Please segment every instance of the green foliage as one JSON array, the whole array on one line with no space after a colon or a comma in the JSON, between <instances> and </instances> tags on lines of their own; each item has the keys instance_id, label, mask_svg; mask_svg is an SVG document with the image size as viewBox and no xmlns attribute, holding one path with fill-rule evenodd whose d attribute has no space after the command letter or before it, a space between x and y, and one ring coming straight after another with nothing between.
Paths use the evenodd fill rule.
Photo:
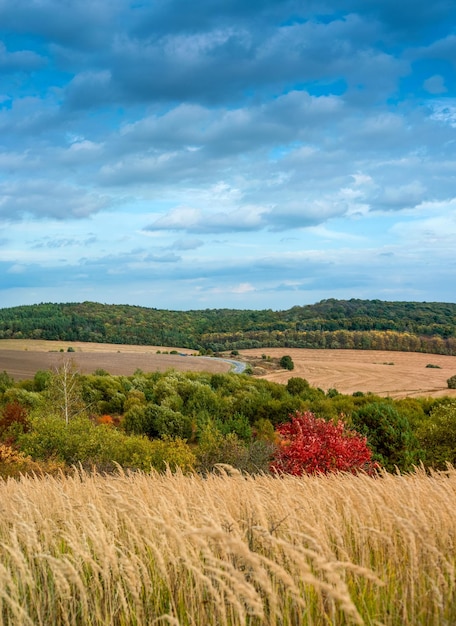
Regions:
<instances>
[{"instance_id":1,"label":"green foliage","mask_svg":"<svg viewBox=\"0 0 456 626\"><path fill-rule=\"evenodd\" d=\"M343 348L416 351L456 355L456 303L385 302L378 300L342 300L328 299L313 305L298 306L282 311L264 310L260 311L220 309L184 311L170 311L123 305L105 305L91 302L59 304L43 304L0 309L0 338L36 338L57 340L189 347L203 354L211 354L223 351L265 347Z\"/></svg>"},{"instance_id":2,"label":"green foliage","mask_svg":"<svg viewBox=\"0 0 456 626\"><path fill-rule=\"evenodd\" d=\"M53 458L61 460L68 465L81 464L85 467L96 467L101 470L110 471L118 464L125 468L138 469L149 471L151 466L162 471L167 463L173 468L181 465L187 469L194 464L194 457L183 441L152 442L143 436L128 435L107 425L96 425L86 417L75 417L67 424L57 415L49 415L45 417L33 417L31 430L17 438L20 451L36 460Z\"/></svg>"},{"instance_id":3,"label":"green foliage","mask_svg":"<svg viewBox=\"0 0 456 626\"><path fill-rule=\"evenodd\" d=\"M199 443L196 452L199 472L206 473L214 471L217 465L228 465L238 470L252 473L267 472L274 448L270 442L262 441L256 441L248 445L244 444L235 433L222 434L213 422L208 422L200 434Z\"/></svg>"},{"instance_id":4,"label":"green foliage","mask_svg":"<svg viewBox=\"0 0 456 626\"><path fill-rule=\"evenodd\" d=\"M251 441L252 437L252 428L247 417L238 413L236 413L224 420L216 420L216 426L224 436L233 433L242 441L247 443Z\"/></svg>"},{"instance_id":5,"label":"green foliage","mask_svg":"<svg viewBox=\"0 0 456 626\"><path fill-rule=\"evenodd\" d=\"M128 411L124 414L121 425L127 434L147 434L148 424L146 417L146 406L135 405L128 409Z\"/></svg>"},{"instance_id":6,"label":"green foliage","mask_svg":"<svg viewBox=\"0 0 456 626\"><path fill-rule=\"evenodd\" d=\"M33 379L34 389L35 391L40 392L44 391L49 384L52 377L51 371L47 370L38 370L35 374Z\"/></svg>"},{"instance_id":7,"label":"green foliage","mask_svg":"<svg viewBox=\"0 0 456 626\"><path fill-rule=\"evenodd\" d=\"M422 422L421 426L417 430L417 436L425 453L424 461L425 465L437 469L445 469L448 463L456 466L456 401L452 400L447 402L441 402L434 407L428 419Z\"/></svg>"},{"instance_id":8,"label":"green foliage","mask_svg":"<svg viewBox=\"0 0 456 626\"><path fill-rule=\"evenodd\" d=\"M166 436L169 437L187 439L191 437L192 433L192 421L190 416L184 416L180 411L175 411L167 406L161 405L149 404L146 408L144 414L144 424L145 428L144 433L151 438Z\"/></svg>"},{"instance_id":9,"label":"green foliage","mask_svg":"<svg viewBox=\"0 0 456 626\"><path fill-rule=\"evenodd\" d=\"M263 441L271 443L274 443L276 438L274 427L270 420L264 418L260 418L254 423L253 428L253 433L256 441Z\"/></svg>"},{"instance_id":10,"label":"green foliage","mask_svg":"<svg viewBox=\"0 0 456 626\"><path fill-rule=\"evenodd\" d=\"M292 371L294 368L294 364L291 357L289 355L285 355L280 358L280 359L279 363L282 368L285 369Z\"/></svg>"},{"instance_id":11,"label":"green foliage","mask_svg":"<svg viewBox=\"0 0 456 626\"><path fill-rule=\"evenodd\" d=\"M284 385L236 374L183 373L174 371L146 373L137 371L133 376L111 376L105 373L82 375L75 371L68 371L69 381L75 380L74 396L67 394L69 413L67 430L63 401L65 389L57 384L60 372L39 372L25 384L4 379L9 386L2 394L0 409L9 403L17 403L33 414L30 432L24 433L21 425L15 423L3 429L3 437L8 441L20 440L41 449L30 450L39 455L54 454L67 463L73 463L77 459L109 468L116 462L133 467L150 467L152 456L146 439L188 440L197 452L201 446L201 461L204 471L218 463L229 463L246 471L253 471L253 467L267 468L264 461L275 438L274 426L284 422L296 411L311 411L317 417L336 421L342 417L349 427L360 432L367 437L378 461L389 470L407 471L420 460L420 445L413 434L417 433L423 443L431 412L444 402L429 398L396 400L386 400L370 393L348 395L325 392L310 386L305 379L293 377ZM449 450L436 444L434 453L427 453L426 462L430 467L434 461L441 467L445 456L452 457ZM112 425L106 430L92 431L96 424L87 420L90 415L95 423L103 415L110 416L109 422L120 425L117 431ZM129 452L131 445L145 455L141 462ZM208 428L215 431L213 444L208 444ZM104 453L99 435L106 432ZM89 425L86 433L77 426L81 424ZM129 435L144 436L129 441ZM53 422L61 418L58 429ZM117 442L116 431L123 440Z\"/></svg>"},{"instance_id":12,"label":"green foliage","mask_svg":"<svg viewBox=\"0 0 456 626\"><path fill-rule=\"evenodd\" d=\"M1 372L0 373L0 393L4 392L15 385L15 382L13 378L9 376L9 374L5 371Z\"/></svg>"},{"instance_id":13,"label":"green foliage","mask_svg":"<svg viewBox=\"0 0 456 626\"><path fill-rule=\"evenodd\" d=\"M447 380L447 384L449 389L456 389L456 375L454 375Z\"/></svg>"},{"instance_id":14,"label":"green foliage","mask_svg":"<svg viewBox=\"0 0 456 626\"><path fill-rule=\"evenodd\" d=\"M122 385L122 377L107 376L104 374L94 375L81 376L79 380L81 384L79 388L83 406L90 408L91 412L99 414L122 414L124 410L124 405L126 398L126 391Z\"/></svg>"},{"instance_id":15,"label":"green foliage","mask_svg":"<svg viewBox=\"0 0 456 626\"><path fill-rule=\"evenodd\" d=\"M401 415L408 421L413 432L416 433L417 429L429 418L429 414L435 401L431 399L415 398L405 398L394 401L394 405Z\"/></svg>"},{"instance_id":16,"label":"green foliage","mask_svg":"<svg viewBox=\"0 0 456 626\"><path fill-rule=\"evenodd\" d=\"M10 387L4 394L3 399L5 403L13 402L17 402L29 410L35 409L41 406L45 403L45 399L42 394L33 391L29 391L20 387Z\"/></svg>"},{"instance_id":17,"label":"green foliage","mask_svg":"<svg viewBox=\"0 0 456 626\"><path fill-rule=\"evenodd\" d=\"M179 469L184 472L191 472L197 467L197 459L192 450L186 442L179 438L172 439L170 438L165 438L162 440L156 440L149 443L152 451L150 462L151 466L157 471L162 472L168 469L172 471Z\"/></svg>"},{"instance_id":18,"label":"green foliage","mask_svg":"<svg viewBox=\"0 0 456 626\"><path fill-rule=\"evenodd\" d=\"M286 387L288 392L293 396L298 395L305 395L308 391L310 386L307 380L303 378L299 377L292 377L288 379Z\"/></svg>"},{"instance_id":19,"label":"green foliage","mask_svg":"<svg viewBox=\"0 0 456 626\"><path fill-rule=\"evenodd\" d=\"M391 402L385 401L379 401L366 404L353 413L352 418L353 427L360 433L367 437L368 444L373 451L373 459L378 462L389 471L394 471L398 469L402 471L409 471L420 461L422 454L417 440L413 433L409 422L405 416L401 414Z\"/></svg>"}]
</instances>

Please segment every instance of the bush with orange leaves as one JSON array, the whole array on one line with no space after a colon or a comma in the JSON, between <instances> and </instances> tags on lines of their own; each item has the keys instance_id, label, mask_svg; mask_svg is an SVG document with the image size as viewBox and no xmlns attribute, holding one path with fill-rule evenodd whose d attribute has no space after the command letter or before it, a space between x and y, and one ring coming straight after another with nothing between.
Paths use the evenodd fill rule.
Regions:
<instances>
[{"instance_id":1,"label":"bush with orange leaves","mask_svg":"<svg viewBox=\"0 0 456 626\"><path fill-rule=\"evenodd\" d=\"M35 474L39 475L60 473L65 468L64 463L54 459L49 459L45 461L34 461L31 457L24 454L8 444L4 443L0 443L0 478L16 478L26 474Z\"/></svg>"}]
</instances>

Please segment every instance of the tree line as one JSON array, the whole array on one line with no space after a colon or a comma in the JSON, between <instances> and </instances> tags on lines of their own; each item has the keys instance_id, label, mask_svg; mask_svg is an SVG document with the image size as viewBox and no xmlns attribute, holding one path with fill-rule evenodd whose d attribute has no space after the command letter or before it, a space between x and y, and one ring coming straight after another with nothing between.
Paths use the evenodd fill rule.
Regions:
<instances>
[{"instance_id":1,"label":"tree line","mask_svg":"<svg viewBox=\"0 0 456 626\"><path fill-rule=\"evenodd\" d=\"M328 299L313 305L297 306L285 311L217 309L175 311L126 305L107 305L91 302L58 304L48 303L0 309L0 339L17 338L186 347L195 350L216 352L237 349L272 347L375 349L424 352L456 355L456 303L385 302L378 300L340 300Z\"/></svg>"}]
</instances>

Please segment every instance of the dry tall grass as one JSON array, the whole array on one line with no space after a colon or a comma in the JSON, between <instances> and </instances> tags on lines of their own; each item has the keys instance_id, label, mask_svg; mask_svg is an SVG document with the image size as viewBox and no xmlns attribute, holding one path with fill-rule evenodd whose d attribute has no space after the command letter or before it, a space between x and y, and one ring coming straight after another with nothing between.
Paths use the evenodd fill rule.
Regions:
<instances>
[{"instance_id":1,"label":"dry tall grass","mask_svg":"<svg viewBox=\"0 0 456 626\"><path fill-rule=\"evenodd\" d=\"M69 477L24 478L18 482L9 480L0 484L0 624L19 626L83 625L114 626L161 624L210 625L321 625L325 624L446 625L456 624L455 571L456 511L456 469L427 477L421 470L410 476L356 477L352 475L296 478L250 477L229 473L202 478L197 476L136 474L107 477L77 473Z\"/></svg>"}]
</instances>

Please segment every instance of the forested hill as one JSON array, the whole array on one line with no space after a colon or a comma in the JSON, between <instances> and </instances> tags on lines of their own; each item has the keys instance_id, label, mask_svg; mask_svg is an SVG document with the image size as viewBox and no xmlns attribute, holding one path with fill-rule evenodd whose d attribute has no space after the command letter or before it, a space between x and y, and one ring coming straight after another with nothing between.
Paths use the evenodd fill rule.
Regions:
<instances>
[{"instance_id":1,"label":"forested hill","mask_svg":"<svg viewBox=\"0 0 456 626\"><path fill-rule=\"evenodd\" d=\"M174 311L125 305L108 305L90 302L58 304L49 303L0 309L0 338L21 338L186 347L203 351L220 351L258 347L273 347L344 348L401 350L456 354L456 304L444 303L388 302L377 300L340 300L328 299L313 305L296 306L286 311L217 309Z\"/></svg>"}]
</instances>

